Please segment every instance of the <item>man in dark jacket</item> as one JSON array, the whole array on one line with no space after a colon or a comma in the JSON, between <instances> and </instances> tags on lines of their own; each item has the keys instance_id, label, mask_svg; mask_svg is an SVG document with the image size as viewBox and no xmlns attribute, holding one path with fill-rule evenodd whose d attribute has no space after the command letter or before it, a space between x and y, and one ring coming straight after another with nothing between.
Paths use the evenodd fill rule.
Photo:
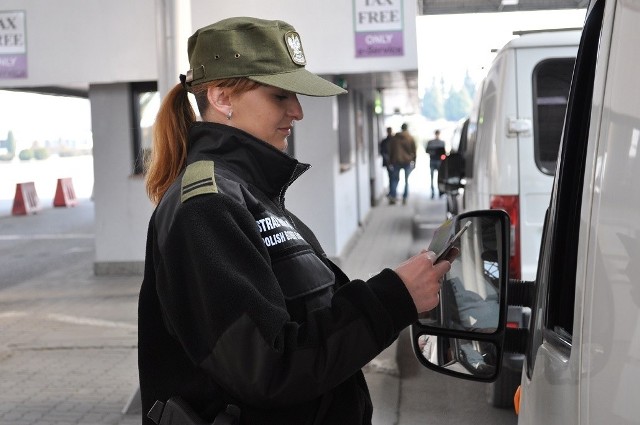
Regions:
<instances>
[{"instance_id":1,"label":"man in dark jacket","mask_svg":"<svg viewBox=\"0 0 640 425\"><path fill-rule=\"evenodd\" d=\"M436 130L434 134L435 138L428 141L425 149L430 159L430 168L431 190L431 198L433 199L435 196L435 190L437 186L437 182L435 180L435 174L439 167L446 154L445 145L444 141L440 139L440 130ZM440 196L442 195L440 192Z\"/></svg>"},{"instance_id":2,"label":"man in dark jacket","mask_svg":"<svg viewBox=\"0 0 640 425\"><path fill-rule=\"evenodd\" d=\"M379 146L379 153L382 157L383 161L383 166L387 171L389 181L391 181L392 175L392 168L390 162L390 144L393 137L393 131L392 127L387 127L386 130L387 134L385 138L380 141Z\"/></svg>"},{"instance_id":3,"label":"man in dark jacket","mask_svg":"<svg viewBox=\"0 0 640 425\"><path fill-rule=\"evenodd\" d=\"M407 203L409 191L408 179L411 172L415 166L416 154L416 147L415 140L408 131L408 126L405 122L401 127L401 131L394 136L390 144L390 162L392 170L390 180L389 203L393 205L396 203L397 193L397 188L400 178L400 171L403 170L404 174L404 190L402 199L403 205Z\"/></svg>"}]
</instances>

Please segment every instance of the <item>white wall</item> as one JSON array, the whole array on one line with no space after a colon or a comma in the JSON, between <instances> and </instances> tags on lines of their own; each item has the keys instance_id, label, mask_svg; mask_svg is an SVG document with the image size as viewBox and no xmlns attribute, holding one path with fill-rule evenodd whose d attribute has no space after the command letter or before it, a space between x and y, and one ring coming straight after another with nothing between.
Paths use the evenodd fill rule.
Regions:
<instances>
[{"instance_id":1,"label":"white wall","mask_svg":"<svg viewBox=\"0 0 640 425\"><path fill-rule=\"evenodd\" d=\"M359 225L363 223L370 209L371 199L369 156L369 135L367 122L366 102L361 100L357 103L357 108L355 120L356 132L356 183L358 200L357 221Z\"/></svg>"},{"instance_id":2,"label":"white wall","mask_svg":"<svg viewBox=\"0 0 640 425\"><path fill-rule=\"evenodd\" d=\"M339 250L336 226L337 218L335 213L336 207L336 201L334 195L335 180L338 173L338 162L337 150L338 142L337 119L337 103L335 98L319 98L300 96L299 98L306 118L295 124L295 156L302 162L311 164L311 168L300 177L288 190L286 197L286 207L304 221L314 232L328 255L333 256Z\"/></svg>"},{"instance_id":3,"label":"white wall","mask_svg":"<svg viewBox=\"0 0 640 425\"><path fill-rule=\"evenodd\" d=\"M348 170L340 173L338 153L337 102L336 98L318 98L299 96L306 118L295 124L295 157L302 162L309 163L313 166L295 182L288 191L286 201L287 208L301 218L314 232L328 255L335 259L341 255L371 209L370 198L369 163L361 161L362 157L368 160L368 151L356 152L356 163ZM354 121L354 117L350 113L349 120ZM365 128L364 138L369 137Z\"/></svg>"},{"instance_id":4,"label":"white wall","mask_svg":"<svg viewBox=\"0 0 640 425\"><path fill-rule=\"evenodd\" d=\"M156 13L154 0L0 0L0 11L26 11L28 79L0 79L0 87L37 86L135 81L157 80L156 41Z\"/></svg>"}]
</instances>

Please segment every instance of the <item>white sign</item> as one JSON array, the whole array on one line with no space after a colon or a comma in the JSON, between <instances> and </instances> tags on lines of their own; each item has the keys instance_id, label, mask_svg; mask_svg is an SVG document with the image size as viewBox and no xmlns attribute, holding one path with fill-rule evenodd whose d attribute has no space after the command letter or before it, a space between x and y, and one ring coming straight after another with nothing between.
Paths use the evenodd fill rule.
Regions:
<instances>
[{"instance_id":1,"label":"white sign","mask_svg":"<svg viewBox=\"0 0 640 425\"><path fill-rule=\"evenodd\" d=\"M354 20L356 32L391 31L399 31L403 29L403 0L354 0Z\"/></svg>"},{"instance_id":2,"label":"white sign","mask_svg":"<svg viewBox=\"0 0 640 425\"><path fill-rule=\"evenodd\" d=\"M0 12L0 54L22 54L26 53L26 36L25 13L24 11L13 11L9 12Z\"/></svg>"}]
</instances>

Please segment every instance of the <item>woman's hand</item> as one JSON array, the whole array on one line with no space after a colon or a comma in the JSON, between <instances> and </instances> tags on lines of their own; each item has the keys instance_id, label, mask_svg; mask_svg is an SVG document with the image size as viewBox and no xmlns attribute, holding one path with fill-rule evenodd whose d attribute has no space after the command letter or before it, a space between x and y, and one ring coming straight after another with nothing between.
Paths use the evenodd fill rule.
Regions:
<instances>
[{"instance_id":1,"label":"woman's hand","mask_svg":"<svg viewBox=\"0 0 640 425\"><path fill-rule=\"evenodd\" d=\"M443 276L451 269L451 263L447 260L442 260L434 265L436 257L435 252L423 250L418 254L412 257L398 266L395 271L404 283L412 298L417 309L418 313L426 312L436 307L439 301L440 281Z\"/></svg>"}]
</instances>

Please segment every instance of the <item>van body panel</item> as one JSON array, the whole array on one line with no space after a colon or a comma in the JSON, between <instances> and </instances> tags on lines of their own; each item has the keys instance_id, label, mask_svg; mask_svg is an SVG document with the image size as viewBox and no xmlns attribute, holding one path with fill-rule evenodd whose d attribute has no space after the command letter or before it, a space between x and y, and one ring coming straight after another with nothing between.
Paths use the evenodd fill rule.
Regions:
<instances>
[{"instance_id":1,"label":"van body panel","mask_svg":"<svg viewBox=\"0 0 640 425\"><path fill-rule=\"evenodd\" d=\"M601 111L594 183L592 187L594 209L591 218L591 230L593 235L588 244L592 251L589 260L594 263L592 273L585 275L586 295L584 300L582 401L583 415L591 423L639 423L640 375L640 192L637 185L640 180L640 84L637 72L640 56L638 45L640 38L640 2L617 2L614 15L610 4L605 13L605 23L609 18L615 25L604 30L612 29L611 42L603 45L600 50L609 51L606 82L600 86L604 89L603 103L593 105L594 111Z\"/></svg>"},{"instance_id":2,"label":"van body panel","mask_svg":"<svg viewBox=\"0 0 640 425\"><path fill-rule=\"evenodd\" d=\"M475 209L475 206L482 210L480 193L488 193L488 188L482 178L477 177L489 173L492 165L486 159L489 155L488 150L491 147L481 141L488 138L492 139L496 137L496 126L487 123L493 123L497 114L496 108L499 102L500 88L497 71L486 76L481 97L482 101L479 106L477 126L473 159L473 177L468 179L465 188L464 196L468 198L465 203L467 209ZM502 55L498 55L494 61L496 69L499 70L504 66L504 60Z\"/></svg>"},{"instance_id":3,"label":"van body panel","mask_svg":"<svg viewBox=\"0 0 640 425\"><path fill-rule=\"evenodd\" d=\"M532 241L523 242L523 245L528 244L535 244L537 247L537 251L531 252L534 247L522 247L523 251L523 255L535 255L536 262L527 261L522 263L522 275L524 280L534 280L536 275L537 267L537 263L544 222L545 213L549 203L550 196L549 192L534 193L529 191L520 197L521 207L521 226L528 228L528 235Z\"/></svg>"},{"instance_id":4,"label":"van body panel","mask_svg":"<svg viewBox=\"0 0 640 425\"><path fill-rule=\"evenodd\" d=\"M516 87L515 68L513 52L506 50L499 53L496 57L485 79L478 112L478 123L473 158L473 177L468 179L465 188L465 209L471 210L478 209L488 209L492 192L507 193L508 187L496 187L497 181L488 177L499 175L511 184L510 194L517 194L518 180L517 164L508 159L517 156L517 140L511 137L506 144L502 142L506 135L508 124L506 116L517 116L514 92Z\"/></svg>"},{"instance_id":5,"label":"van body panel","mask_svg":"<svg viewBox=\"0 0 640 425\"><path fill-rule=\"evenodd\" d=\"M489 145L490 157L478 158L480 161L488 159L491 166L488 173L476 177L487 180L488 193L481 193L488 207L488 199L494 195L509 195L517 193L519 176L518 165L513 159L517 157L518 147L517 137L509 136L509 119L518 118L517 99L517 87L518 81L516 73L516 59L514 50L507 50L502 53L503 66L497 67L495 73L498 89L497 97L498 101L495 106L495 117L489 117L485 116L484 125L488 124L495 127L492 138L486 139L481 136L483 140L479 143Z\"/></svg>"},{"instance_id":6,"label":"van body panel","mask_svg":"<svg viewBox=\"0 0 640 425\"><path fill-rule=\"evenodd\" d=\"M589 243L580 242L578 245L575 299L581 301L574 306L573 332L569 349L563 349L552 332L545 328L547 301L538 300L536 322L531 324L530 330L543 335L542 343L536 352L535 365L531 377L527 375L528 366L526 358L521 383L521 401L518 425L546 424L571 425L586 425L584 410L587 409L590 401L584 397L584 386L588 384L584 372L591 357L601 349L582 339L590 337L581 332L585 318L583 303L592 297L586 289L588 276L593 276L595 262L592 257L594 251ZM596 162L596 142L589 139L585 163L585 176L580 207L580 220L579 241L588 241L593 234L590 224L592 211L592 198L591 193L595 176ZM600 121L596 115L591 117L589 134L597 134ZM589 352L585 352L584 345L590 345ZM563 253L553 253L561 257ZM598 97L595 93L594 100Z\"/></svg>"},{"instance_id":7,"label":"van body panel","mask_svg":"<svg viewBox=\"0 0 640 425\"><path fill-rule=\"evenodd\" d=\"M521 387L521 397L520 412L518 418L518 425L538 425L543 424L548 425L552 424L573 425L579 424L579 412L578 408L579 390L578 376L579 366L576 356L572 355L568 356L550 344L544 343L538 350L534 373L531 379L527 378L524 372Z\"/></svg>"},{"instance_id":8,"label":"van body panel","mask_svg":"<svg viewBox=\"0 0 640 425\"><path fill-rule=\"evenodd\" d=\"M554 47L569 46L574 46L579 43L580 38L579 29L575 30L577 31L542 32L526 34L526 37L521 37L515 38L507 43L503 49L533 48L538 48L542 46Z\"/></svg>"},{"instance_id":9,"label":"van body panel","mask_svg":"<svg viewBox=\"0 0 640 425\"><path fill-rule=\"evenodd\" d=\"M601 286L607 280L596 276L596 270L601 262L601 256L594 239L597 232L591 224L597 214L597 201L594 192L598 172L601 168L597 153L601 119L601 106L593 106L591 110L585 162L582 196L580 200L580 223L575 282L575 299L573 309L573 331L570 351L563 350L555 343L549 330L544 331L547 302L538 301L536 323L532 324L531 330L536 333L540 332L544 335L542 345L536 350L536 358L531 377L527 376L529 365L525 363L521 385L522 393L518 424L574 424L578 425L612 423L611 412L598 412L598 420L593 420L589 411L604 409L606 395L595 399L589 395L593 382L589 375L597 372L592 369L602 356L603 348L586 329L593 316L590 312L594 299L593 289ZM596 83L591 104L602 105L604 94L605 78L600 74L600 81ZM606 69L606 54L599 56L598 69ZM611 384L596 390L603 393L611 391ZM608 36L603 33L600 43L606 45ZM563 254L552 252L554 256Z\"/></svg>"},{"instance_id":10,"label":"van body panel","mask_svg":"<svg viewBox=\"0 0 640 425\"><path fill-rule=\"evenodd\" d=\"M640 216L640 147L640 78L636 72L640 61L640 1L618 1L608 0L604 11L593 92L584 175L580 214L580 229L577 256L572 343L568 358L546 339L538 349L531 377L523 374L519 424L640 424L639 406L640 394ZM545 302L537 306L543 310L537 317L545 317ZM534 328L540 329L544 324L535 324ZM551 255L563 255L552 251Z\"/></svg>"}]
</instances>

